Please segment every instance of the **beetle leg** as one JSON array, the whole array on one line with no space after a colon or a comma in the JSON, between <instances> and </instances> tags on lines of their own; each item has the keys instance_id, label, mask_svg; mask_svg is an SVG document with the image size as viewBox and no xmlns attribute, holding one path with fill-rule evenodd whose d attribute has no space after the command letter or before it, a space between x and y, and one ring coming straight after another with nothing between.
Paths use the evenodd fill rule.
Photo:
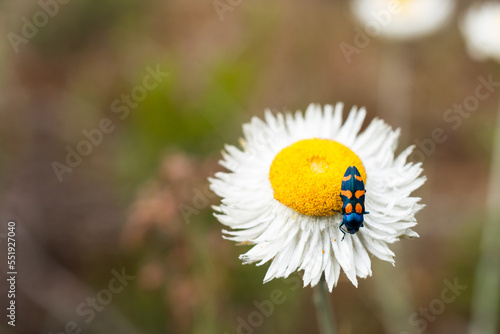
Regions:
<instances>
[{"instance_id":1,"label":"beetle leg","mask_svg":"<svg viewBox=\"0 0 500 334\"><path fill-rule=\"evenodd\" d=\"M339 229L343 234L343 238L340 240L343 241L344 239L347 231L345 231L342 227L344 224L344 222L342 222L339 227Z\"/></svg>"}]
</instances>

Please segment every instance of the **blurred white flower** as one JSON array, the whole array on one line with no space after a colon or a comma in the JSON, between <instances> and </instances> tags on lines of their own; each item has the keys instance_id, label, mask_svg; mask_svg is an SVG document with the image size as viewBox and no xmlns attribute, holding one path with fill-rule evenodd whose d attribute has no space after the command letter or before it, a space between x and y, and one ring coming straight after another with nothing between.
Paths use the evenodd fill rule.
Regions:
<instances>
[{"instance_id":1,"label":"blurred white flower","mask_svg":"<svg viewBox=\"0 0 500 334\"><path fill-rule=\"evenodd\" d=\"M483 60L487 58L491 58L500 61L500 2L491 2L487 2L473 5L468 11L461 22L461 29L465 39L470 56L478 60Z\"/></svg>"},{"instance_id":2,"label":"blurred white flower","mask_svg":"<svg viewBox=\"0 0 500 334\"><path fill-rule=\"evenodd\" d=\"M423 206L419 204L420 198L410 197L411 192L420 187L425 181L420 163L414 164L405 162L414 147L409 147L396 157L394 155L400 130L393 131L383 120L374 119L363 133L359 133L366 114L365 110L353 108L344 124L342 124L342 104L338 103L335 107L310 105L305 113L273 115L270 111L266 111L265 122L256 117L243 126L242 150L227 144L220 163L231 172L217 172L214 178L210 178L211 189L222 198L222 204L215 208L219 221L233 230L224 231L225 238L244 244L254 245L248 252L240 256L244 263L256 262L260 265L272 261L263 282L280 277L287 277L295 271L304 271L304 286L317 284L324 272L330 292L337 283L341 267L353 284L357 286L357 277L364 278L372 274L370 254L394 264L394 254L387 246L403 237L418 237L417 233L411 230L417 223L414 216ZM365 199L366 210L364 226L356 233L346 235L345 241L339 227L343 218L341 213L342 203L340 193L342 180L348 166L356 166L364 180L366 192Z\"/></svg>"},{"instance_id":3,"label":"blurred white flower","mask_svg":"<svg viewBox=\"0 0 500 334\"><path fill-rule=\"evenodd\" d=\"M386 38L402 40L416 38L432 33L442 26L450 16L453 11L455 2L452 0L352 0L352 8L356 17L365 25L365 31L371 35L379 35Z\"/></svg>"}]
</instances>

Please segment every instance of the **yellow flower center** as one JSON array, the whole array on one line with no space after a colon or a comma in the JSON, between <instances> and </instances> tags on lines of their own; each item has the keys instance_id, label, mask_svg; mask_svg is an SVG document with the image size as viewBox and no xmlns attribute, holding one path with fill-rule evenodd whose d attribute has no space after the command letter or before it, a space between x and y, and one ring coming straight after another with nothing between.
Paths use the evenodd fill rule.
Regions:
<instances>
[{"instance_id":1,"label":"yellow flower center","mask_svg":"<svg viewBox=\"0 0 500 334\"><path fill-rule=\"evenodd\" d=\"M285 148L278 153L271 165L269 177L274 193L274 199L302 214L314 216L332 216L337 211L341 211L342 203L340 195L342 179L349 166L356 166L360 172L364 182L366 182L366 173L361 161L355 153L344 145L332 140L314 138L299 141Z\"/></svg>"}]
</instances>

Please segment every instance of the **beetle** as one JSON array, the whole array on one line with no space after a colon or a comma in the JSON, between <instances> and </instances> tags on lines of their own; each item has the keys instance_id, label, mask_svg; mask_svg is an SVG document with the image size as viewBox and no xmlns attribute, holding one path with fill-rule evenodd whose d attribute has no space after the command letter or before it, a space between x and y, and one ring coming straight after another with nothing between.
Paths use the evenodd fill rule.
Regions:
<instances>
[{"instance_id":1,"label":"beetle","mask_svg":"<svg viewBox=\"0 0 500 334\"><path fill-rule=\"evenodd\" d=\"M355 234L363 224L364 219L363 215L370 213L365 211L365 193L366 193L363 180L358 170L355 166L349 166L346 171L342 180L340 196L343 202L342 209L343 220L339 227L340 231L344 234L342 240L344 240L346 233Z\"/></svg>"}]
</instances>

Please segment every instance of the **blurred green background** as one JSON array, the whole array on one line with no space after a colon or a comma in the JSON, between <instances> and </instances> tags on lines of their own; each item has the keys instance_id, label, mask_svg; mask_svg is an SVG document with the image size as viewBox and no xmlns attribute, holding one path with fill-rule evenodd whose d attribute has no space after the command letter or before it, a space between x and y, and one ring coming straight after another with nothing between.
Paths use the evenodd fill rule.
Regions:
<instances>
[{"instance_id":1,"label":"blurred green background","mask_svg":"<svg viewBox=\"0 0 500 334\"><path fill-rule=\"evenodd\" d=\"M431 137L433 129L442 127L449 138L423 160L427 183L416 193L427 206L417 217L420 239L402 241L392 247L396 254L396 267L373 258L373 277L361 281L357 289L341 274L340 282L331 295L339 333L417 333L420 328L409 320L413 313L439 299L447 281L457 281L468 287L425 326L428 333L466 333L485 205L491 147L499 95L497 90L454 130L442 119L445 111L475 92L479 76L500 78L500 66L491 62L478 63L469 59L456 22L471 2L461 1L450 23L433 35L400 45L374 38L348 64L339 46L342 42L353 44L356 26L347 1L222 1L232 8L219 15L212 1L109 0L84 2L60 0L45 24L28 38L13 40L25 27L47 2L1 2L0 83L1 87L0 144L0 233L5 233L9 220L17 221L17 327L8 326L3 314L0 333L318 333L311 288L294 288L299 275L262 284L267 267L243 266L237 256L249 248L222 239L222 225L213 217L210 206L220 201L208 190L206 178L223 169L217 163L224 143L237 144L242 125L254 115L262 117L266 107L277 112L303 110L312 102L330 105L342 100L348 109L354 105L367 107L368 121L379 116L393 126L403 126L399 149ZM57 176L53 163L66 164L66 155L86 138L82 132L98 128L104 118L110 120L113 130L95 138L97 145L74 167ZM381 107L380 86L397 87L399 82L409 82L409 105L402 118ZM249 329L240 327L277 288L286 299ZM382 72L382 59L387 54L406 65L407 72ZM118 293L106 293L115 274L123 271L132 277ZM143 89L145 77L158 68L161 73L153 89ZM0 300L4 310L8 302L3 269ZM91 298L107 301L91 317ZM120 100L133 92L142 98L128 105ZM5 234L0 235L1 253L6 253Z\"/></svg>"}]
</instances>

